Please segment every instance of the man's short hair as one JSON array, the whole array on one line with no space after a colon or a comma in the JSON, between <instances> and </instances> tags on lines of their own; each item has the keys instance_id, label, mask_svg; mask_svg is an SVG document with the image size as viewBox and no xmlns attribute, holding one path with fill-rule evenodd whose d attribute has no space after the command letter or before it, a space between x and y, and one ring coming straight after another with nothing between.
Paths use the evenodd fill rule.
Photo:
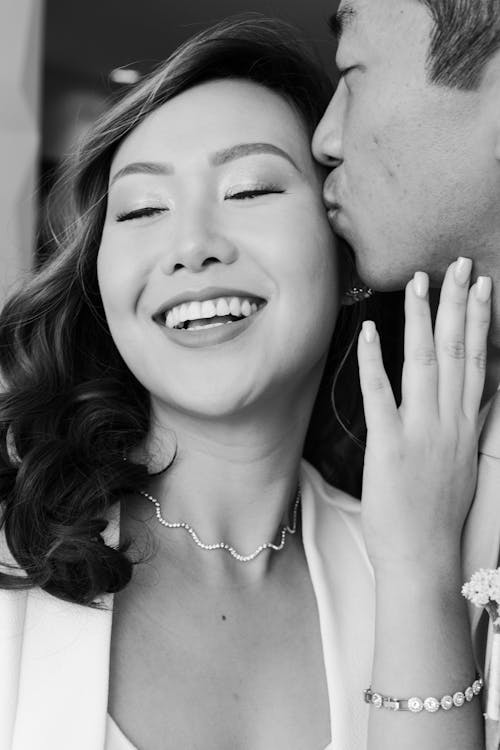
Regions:
<instances>
[{"instance_id":1,"label":"man's short hair","mask_svg":"<svg viewBox=\"0 0 500 750\"><path fill-rule=\"evenodd\" d=\"M500 49L500 0L418 0L428 7L434 21L434 27L429 52L429 71L431 80L438 84L472 91L479 86L487 63Z\"/></svg>"}]
</instances>

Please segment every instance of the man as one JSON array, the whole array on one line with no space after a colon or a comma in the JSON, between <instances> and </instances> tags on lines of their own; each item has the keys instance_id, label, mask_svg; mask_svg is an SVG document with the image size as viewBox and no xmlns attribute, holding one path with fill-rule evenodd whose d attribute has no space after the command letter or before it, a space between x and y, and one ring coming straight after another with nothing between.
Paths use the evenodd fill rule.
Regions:
<instances>
[{"instance_id":1,"label":"man","mask_svg":"<svg viewBox=\"0 0 500 750\"><path fill-rule=\"evenodd\" d=\"M500 379L500 0L343 0L331 25L338 42L337 63L341 76L338 88L313 138L313 150L318 161L331 168L323 190L333 228L353 246L360 277L376 291L401 289L416 270L428 271L432 285L439 286L449 263L461 255L473 259L475 276L486 275L493 278L493 309L483 415L488 419L481 438L477 492L464 536L464 578L480 567L497 567L500 544L500 398L496 393ZM485 625L479 610L471 612L474 644L479 665L484 663ZM457 357L463 356L463 341L447 342ZM498 747L498 738L487 745Z\"/></svg>"},{"instance_id":2,"label":"man","mask_svg":"<svg viewBox=\"0 0 500 750\"><path fill-rule=\"evenodd\" d=\"M338 89L313 138L313 151L319 161L332 168L324 192L334 229L353 246L361 278L379 291L401 288L416 270L427 269L434 284L439 284L449 263L460 255L473 258L475 275L492 275L496 290L487 391L490 397L498 385L500 368L500 116L500 2L494 0L343 0L331 26L338 39L337 65L341 73Z\"/></svg>"}]
</instances>

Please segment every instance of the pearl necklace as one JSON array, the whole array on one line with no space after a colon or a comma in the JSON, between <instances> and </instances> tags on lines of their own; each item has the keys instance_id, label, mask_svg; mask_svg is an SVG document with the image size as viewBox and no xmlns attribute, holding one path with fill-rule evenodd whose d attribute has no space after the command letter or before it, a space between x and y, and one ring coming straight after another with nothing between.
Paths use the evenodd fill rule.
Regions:
<instances>
[{"instance_id":1,"label":"pearl necklace","mask_svg":"<svg viewBox=\"0 0 500 750\"><path fill-rule=\"evenodd\" d=\"M243 563L250 562L256 558L260 553L267 549L279 552L284 548L287 533L292 535L296 533L298 509L301 501L301 491L299 486L296 493L295 500L292 511L292 526L283 525L279 531L280 539L279 544L268 542L259 545L254 552L248 555L244 555L235 550L232 546L224 542L219 542L212 544L206 544L202 542L196 532L190 525L185 522L170 522L163 518L159 500L144 490L139 490L140 494L153 503L155 507L156 517L159 523L167 528L174 529L183 529L188 532L197 546L206 551L222 550L228 553L238 561Z\"/></svg>"}]
</instances>

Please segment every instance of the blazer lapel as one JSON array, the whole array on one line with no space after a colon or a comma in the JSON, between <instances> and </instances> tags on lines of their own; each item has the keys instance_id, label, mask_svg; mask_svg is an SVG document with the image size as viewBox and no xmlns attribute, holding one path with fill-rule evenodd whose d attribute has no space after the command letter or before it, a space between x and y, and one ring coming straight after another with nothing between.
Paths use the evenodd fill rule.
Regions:
<instances>
[{"instance_id":1,"label":"blazer lapel","mask_svg":"<svg viewBox=\"0 0 500 750\"><path fill-rule=\"evenodd\" d=\"M332 737L331 748L365 747L368 721L368 707L362 700L363 691L370 683L374 643L373 625L375 616L375 588L373 571L364 546L360 522L359 503L328 486L311 466L303 461L301 474L302 496L302 528L304 548L317 603L330 707L330 718ZM334 494L336 500L329 500Z\"/></svg>"},{"instance_id":2,"label":"blazer lapel","mask_svg":"<svg viewBox=\"0 0 500 750\"><path fill-rule=\"evenodd\" d=\"M6 743L0 746L14 750L103 750L105 742L109 670L109 657L112 617L112 595L103 597L103 610L98 610L64 602L38 589L23 592L2 592L3 602L0 598L0 667L2 690L0 705L0 739ZM113 545L118 542L119 529L118 514L108 524L106 543Z\"/></svg>"},{"instance_id":3,"label":"blazer lapel","mask_svg":"<svg viewBox=\"0 0 500 750\"><path fill-rule=\"evenodd\" d=\"M65 750L69 747L75 750L101 750L104 746L108 685L109 657L109 642L111 630L111 600L107 598L107 611L98 611L63 602L43 592L29 591L25 614L22 652L20 666L17 710L12 750Z\"/></svg>"},{"instance_id":4,"label":"blazer lapel","mask_svg":"<svg viewBox=\"0 0 500 750\"><path fill-rule=\"evenodd\" d=\"M19 690L20 667L22 656L22 637L18 637L23 630L28 595L27 592L16 592L1 590L0 595L0 748L12 748L17 708L17 701ZM2 561L7 560L2 550ZM0 539L0 548L4 547Z\"/></svg>"}]
</instances>

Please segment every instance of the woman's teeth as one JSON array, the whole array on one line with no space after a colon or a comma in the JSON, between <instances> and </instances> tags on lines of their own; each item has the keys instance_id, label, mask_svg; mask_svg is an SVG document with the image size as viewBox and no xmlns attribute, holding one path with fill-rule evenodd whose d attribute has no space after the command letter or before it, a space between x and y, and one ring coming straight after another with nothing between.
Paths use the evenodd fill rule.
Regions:
<instances>
[{"instance_id":1,"label":"woman's teeth","mask_svg":"<svg viewBox=\"0 0 500 750\"><path fill-rule=\"evenodd\" d=\"M172 329L176 328L194 330L222 325L233 322L237 319L248 317L259 310L258 303L247 298L233 297L222 297L216 299L206 300L202 302L196 301L188 302L177 305L166 312L165 317L165 324L167 328Z\"/></svg>"}]
</instances>

